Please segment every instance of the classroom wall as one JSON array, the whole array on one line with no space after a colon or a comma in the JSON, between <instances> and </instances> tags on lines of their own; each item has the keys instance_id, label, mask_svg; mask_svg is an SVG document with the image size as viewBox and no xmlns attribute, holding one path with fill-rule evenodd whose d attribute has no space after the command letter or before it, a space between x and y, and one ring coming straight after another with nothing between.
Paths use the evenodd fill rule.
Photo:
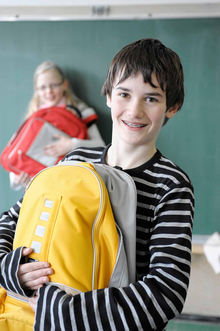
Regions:
<instances>
[{"instance_id":1,"label":"classroom wall","mask_svg":"<svg viewBox=\"0 0 220 331\"><path fill-rule=\"evenodd\" d=\"M212 19L137 20L125 21L73 21L51 22L0 22L0 89L1 101L0 114L1 118L0 149L1 151L21 122L33 92L32 77L36 66L43 61L50 59L62 66L66 72L73 88L77 94L96 110L99 116L98 126L107 144L111 140L111 122L110 113L100 92L111 59L123 46L138 39L148 37L160 39L164 44L177 52L181 58L185 72L186 99L182 109L162 130L157 146L165 156L169 157L189 174L195 187L196 207L194 229L194 233L201 234L209 234L220 230L219 207L220 187L219 182L220 176L220 151L219 144L220 138L219 121L220 117L219 104L220 72L220 45L219 41L220 29L220 18ZM9 187L9 181L7 172L0 167L0 211L6 210L21 196L21 192L13 192Z\"/></svg>"}]
</instances>

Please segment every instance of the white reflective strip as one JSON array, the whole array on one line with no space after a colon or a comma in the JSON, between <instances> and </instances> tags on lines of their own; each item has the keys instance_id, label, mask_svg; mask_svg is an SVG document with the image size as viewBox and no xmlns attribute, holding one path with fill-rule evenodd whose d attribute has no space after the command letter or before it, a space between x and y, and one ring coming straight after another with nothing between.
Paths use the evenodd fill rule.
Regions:
<instances>
[{"instance_id":1,"label":"white reflective strip","mask_svg":"<svg viewBox=\"0 0 220 331\"><path fill-rule=\"evenodd\" d=\"M42 243L34 241L33 240L31 247L32 248L33 248L35 253L40 254L40 250L41 250Z\"/></svg>"},{"instance_id":2,"label":"white reflective strip","mask_svg":"<svg viewBox=\"0 0 220 331\"><path fill-rule=\"evenodd\" d=\"M46 227L38 225L37 224L36 232L35 230L35 235L38 236L43 237L45 232Z\"/></svg>"},{"instance_id":3,"label":"white reflective strip","mask_svg":"<svg viewBox=\"0 0 220 331\"><path fill-rule=\"evenodd\" d=\"M48 208L52 208L53 204L53 201L49 200L46 200L44 206Z\"/></svg>"},{"instance_id":4,"label":"white reflective strip","mask_svg":"<svg viewBox=\"0 0 220 331\"><path fill-rule=\"evenodd\" d=\"M42 212L40 216L40 220L47 221L48 221L48 219L50 215L50 214L46 212Z\"/></svg>"}]
</instances>

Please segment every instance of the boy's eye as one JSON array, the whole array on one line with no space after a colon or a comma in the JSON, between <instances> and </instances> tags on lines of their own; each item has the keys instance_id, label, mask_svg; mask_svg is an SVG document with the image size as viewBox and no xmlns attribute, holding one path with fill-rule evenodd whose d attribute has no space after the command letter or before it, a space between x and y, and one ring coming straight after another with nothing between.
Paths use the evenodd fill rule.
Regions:
<instances>
[{"instance_id":1,"label":"boy's eye","mask_svg":"<svg viewBox=\"0 0 220 331\"><path fill-rule=\"evenodd\" d=\"M153 97L148 97L147 96L146 101L150 103L157 102L157 99Z\"/></svg>"},{"instance_id":2,"label":"boy's eye","mask_svg":"<svg viewBox=\"0 0 220 331\"><path fill-rule=\"evenodd\" d=\"M128 94L126 93L120 93L120 96L123 98L127 98L128 96Z\"/></svg>"}]
</instances>

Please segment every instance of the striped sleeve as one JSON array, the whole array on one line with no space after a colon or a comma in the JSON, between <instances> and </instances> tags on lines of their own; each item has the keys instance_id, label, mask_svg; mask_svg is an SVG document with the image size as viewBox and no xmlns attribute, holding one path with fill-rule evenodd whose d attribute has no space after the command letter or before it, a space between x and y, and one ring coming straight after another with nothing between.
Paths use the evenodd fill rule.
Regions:
<instances>
[{"instance_id":1,"label":"striped sleeve","mask_svg":"<svg viewBox=\"0 0 220 331\"><path fill-rule=\"evenodd\" d=\"M52 321L56 321L56 330L66 331L71 330L89 331L98 330L134 330L138 331L145 330L156 330L161 331L165 330L167 322L182 311L187 292L189 282L191 255L191 242L194 207L193 189L189 180L177 181L171 177L172 185L167 186L161 185L161 189L164 193L160 195L159 191L150 198L157 200L154 208L152 204L153 216L148 229L142 228L139 222L137 233L137 267L138 271L145 270L138 278L137 282L124 288L107 288L80 294L73 297L51 285L40 288L36 314L35 331L46 330L53 330ZM146 208L143 203L139 202L141 209ZM150 197L145 197L146 206Z\"/></svg>"},{"instance_id":2,"label":"striped sleeve","mask_svg":"<svg viewBox=\"0 0 220 331\"><path fill-rule=\"evenodd\" d=\"M90 107L84 102L78 98L77 99L77 106L81 113L82 117L84 121L88 127L98 119L98 117L95 111L92 107Z\"/></svg>"},{"instance_id":3,"label":"striped sleeve","mask_svg":"<svg viewBox=\"0 0 220 331\"><path fill-rule=\"evenodd\" d=\"M0 286L4 287L7 290L24 295L24 293L20 285L17 277L17 273L19 266L21 258L22 251L22 247L17 249L13 251L13 244L14 236L19 214L20 209L21 205L21 199L7 212L1 214L0 219Z\"/></svg>"}]
</instances>

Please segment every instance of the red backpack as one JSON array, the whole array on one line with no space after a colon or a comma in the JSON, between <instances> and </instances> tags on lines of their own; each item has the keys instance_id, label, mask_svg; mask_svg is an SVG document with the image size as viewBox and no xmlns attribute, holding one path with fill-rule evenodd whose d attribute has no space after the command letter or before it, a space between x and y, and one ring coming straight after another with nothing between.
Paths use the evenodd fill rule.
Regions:
<instances>
[{"instance_id":1,"label":"red backpack","mask_svg":"<svg viewBox=\"0 0 220 331\"><path fill-rule=\"evenodd\" d=\"M25 121L11 138L1 154L1 164L4 169L9 172L14 172L15 174L19 174L23 171L32 177L37 173L46 167L53 165L60 161L64 156L55 157L44 155L44 147L47 145L56 141L54 137L56 135L62 135L70 137L75 137L79 139L88 139L87 127L81 116L80 112L77 109L75 114L71 111L65 108L59 107L53 107L51 108L41 109L36 112Z\"/></svg>"}]
</instances>

